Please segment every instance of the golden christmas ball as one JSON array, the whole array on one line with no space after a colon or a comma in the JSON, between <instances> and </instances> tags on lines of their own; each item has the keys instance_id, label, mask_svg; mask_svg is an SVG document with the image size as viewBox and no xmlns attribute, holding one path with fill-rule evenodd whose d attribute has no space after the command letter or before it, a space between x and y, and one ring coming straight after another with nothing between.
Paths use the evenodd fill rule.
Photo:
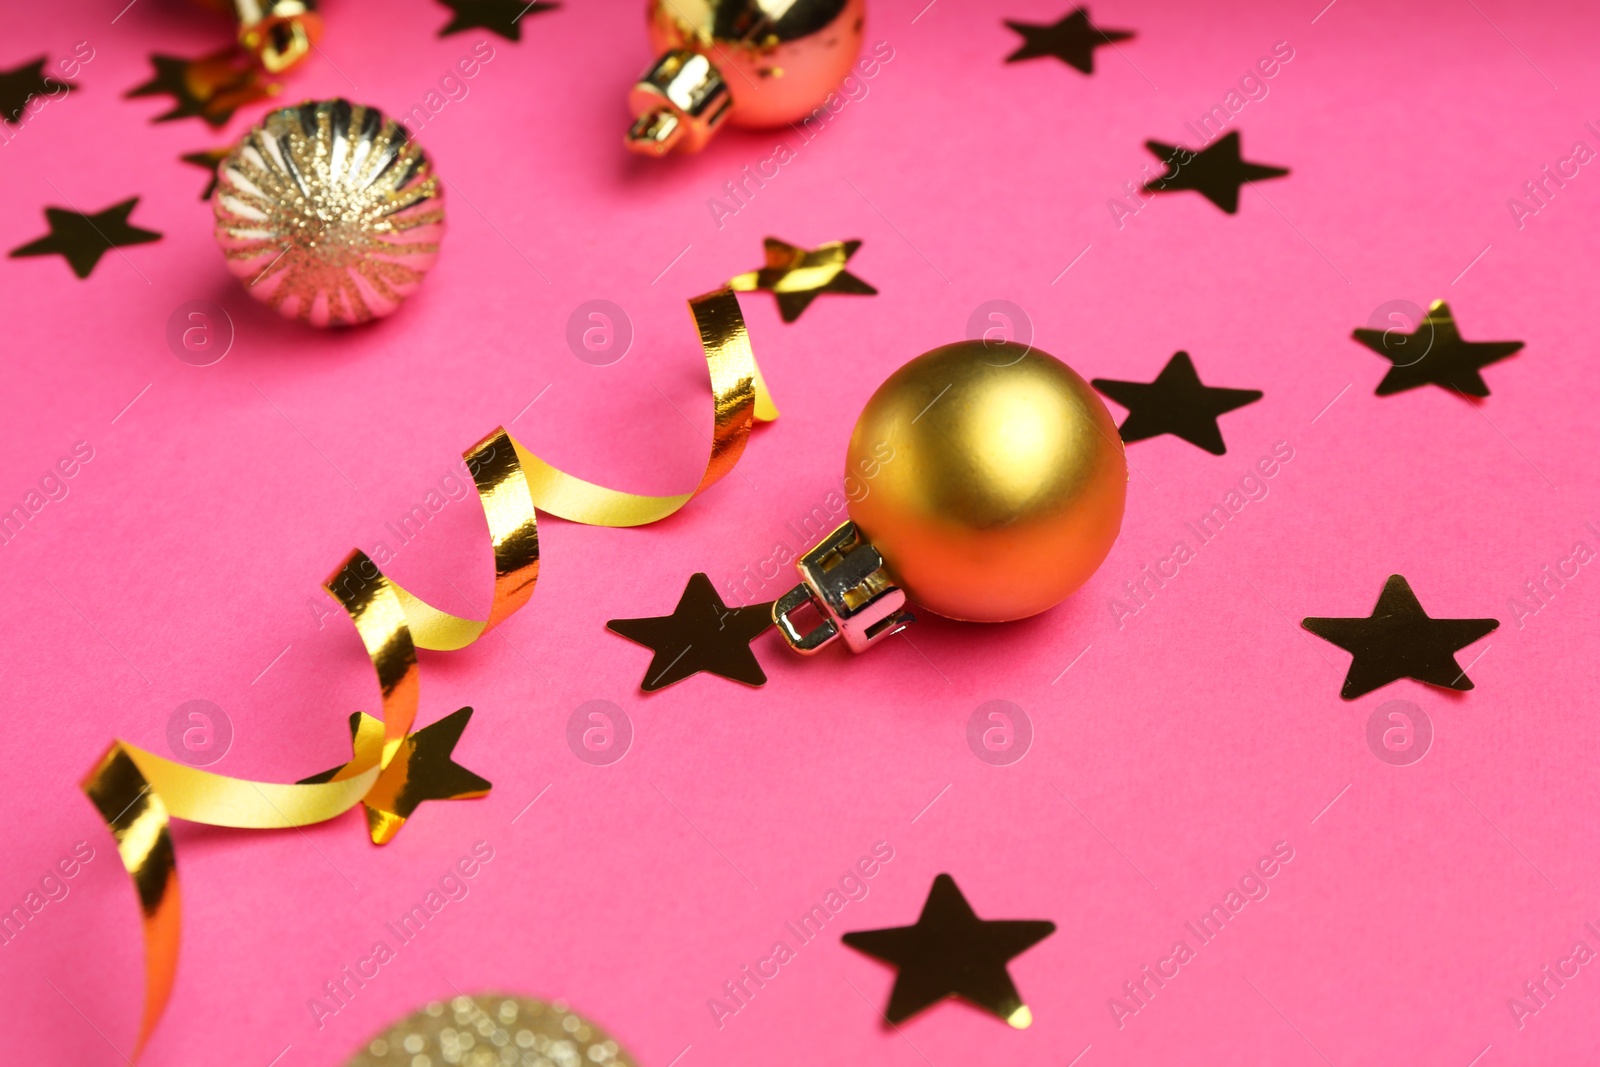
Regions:
<instances>
[{"instance_id":1,"label":"golden christmas ball","mask_svg":"<svg viewBox=\"0 0 1600 1067\"><path fill-rule=\"evenodd\" d=\"M442 185L430 161L402 127L372 108L339 99L305 103L273 112L242 138L219 167L214 197L215 237L229 268L251 295L283 314L317 326L354 324L389 315L417 288L437 258L445 222Z\"/></svg>"},{"instance_id":2,"label":"golden christmas ball","mask_svg":"<svg viewBox=\"0 0 1600 1067\"><path fill-rule=\"evenodd\" d=\"M649 38L659 57L634 86L628 101L635 120L624 142L633 151L660 157L672 151L700 151L724 120L740 126L767 127L796 122L813 113L848 74L861 49L865 0L648 0Z\"/></svg>"},{"instance_id":3,"label":"golden christmas ball","mask_svg":"<svg viewBox=\"0 0 1600 1067\"><path fill-rule=\"evenodd\" d=\"M846 475L855 490L848 512L862 535L881 555L884 569L916 605L953 619L986 622L1016 620L1050 609L1080 587L1106 558L1121 528L1128 477L1123 445L1112 417L1094 389L1068 366L1038 349L1016 343L974 340L943 346L914 359L890 376L865 405L848 444Z\"/></svg>"}]
</instances>

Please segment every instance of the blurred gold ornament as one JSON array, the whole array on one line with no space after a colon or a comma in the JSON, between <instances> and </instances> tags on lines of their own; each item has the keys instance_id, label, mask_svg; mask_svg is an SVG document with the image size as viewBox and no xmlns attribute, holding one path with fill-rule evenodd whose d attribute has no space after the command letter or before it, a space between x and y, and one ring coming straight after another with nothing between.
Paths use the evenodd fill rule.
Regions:
<instances>
[{"instance_id":1,"label":"blurred gold ornament","mask_svg":"<svg viewBox=\"0 0 1600 1067\"><path fill-rule=\"evenodd\" d=\"M849 71L861 50L865 0L648 0L649 38L660 56L629 92L629 107L636 118L624 139L629 150L660 157L672 151L699 152L724 120L746 127L770 127L794 122L812 113Z\"/></svg>"},{"instance_id":2,"label":"blurred gold ornament","mask_svg":"<svg viewBox=\"0 0 1600 1067\"><path fill-rule=\"evenodd\" d=\"M934 613L959 620L993 622L1020 619L1050 609L1082 585L1105 559L1121 527L1127 483L1126 459L1114 422L1096 392L1069 367L1040 350L1012 342L967 341L938 348L907 363L880 385L860 415L848 445L846 477L863 491L848 505L851 518L796 562L803 581L773 605L774 620L793 649L810 654L841 635L856 652L908 625L907 597ZM810 603L824 620L810 632L801 633L791 615Z\"/></svg>"},{"instance_id":3,"label":"blurred gold ornament","mask_svg":"<svg viewBox=\"0 0 1600 1067\"><path fill-rule=\"evenodd\" d=\"M440 181L427 157L402 127L371 108L338 99L303 104L273 112L239 142L219 169L215 198L215 236L232 273L241 279L251 294L285 315L319 326L351 324L389 315L417 288L437 257L445 219Z\"/></svg>"},{"instance_id":4,"label":"blurred gold ornament","mask_svg":"<svg viewBox=\"0 0 1600 1067\"><path fill-rule=\"evenodd\" d=\"M270 74L284 73L305 59L321 39L323 26L317 0L194 0L201 6L219 15L231 16L236 23L238 43L259 68Z\"/></svg>"},{"instance_id":5,"label":"blurred gold ornament","mask_svg":"<svg viewBox=\"0 0 1600 1067\"><path fill-rule=\"evenodd\" d=\"M633 1058L603 1029L576 1013L562 1000L548 1002L498 993L485 993L472 996L458 995L446 1002L434 1002L389 1026L346 1063L345 1067L416 1067L417 1063L458 1064L462 1067L500 1067L504 1065L567 1064L591 1067L636 1067Z\"/></svg>"},{"instance_id":6,"label":"blurred gold ornament","mask_svg":"<svg viewBox=\"0 0 1600 1067\"><path fill-rule=\"evenodd\" d=\"M285 72L303 60L316 45L322 34L322 20L315 0L232 0L238 22L238 37L241 45L252 54L266 71L273 74Z\"/></svg>"}]
</instances>

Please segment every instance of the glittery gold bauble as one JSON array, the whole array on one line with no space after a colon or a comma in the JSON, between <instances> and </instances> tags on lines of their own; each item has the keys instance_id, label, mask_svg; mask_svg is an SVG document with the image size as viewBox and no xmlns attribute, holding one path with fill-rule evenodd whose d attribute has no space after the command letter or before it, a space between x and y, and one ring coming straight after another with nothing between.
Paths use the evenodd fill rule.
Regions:
<instances>
[{"instance_id":1,"label":"glittery gold bauble","mask_svg":"<svg viewBox=\"0 0 1600 1067\"><path fill-rule=\"evenodd\" d=\"M499 994L482 994L474 996L458 996L446 1002L434 1002L390 1026L347 1062L346 1067L447 1067L533 1067L539 1065L574 1067L636 1067L635 1061L605 1031L569 1010L564 1001L547 1002Z\"/></svg>"},{"instance_id":2,"label":"glittery gold bauble","mask_svg":"<svg viewBox=\"0 0 1600 1067\"><path fill-rule=\"evenodd\" d=\"M1067 365L1035 348L1007 342L968 341L936 348L904 365L880 386L861 413L849 442L846 475L861 497L849 505L851 518L881 555L888 574L916 604L952 619L989 622L1020 619L1053 607L1084 583L1106 557L1119 531L1126 501L1127 465L1116 425L1095 391Z\"/></svg>"},{"instance_id":3,"label":"glittery gold bauble","mask_svg":"<svg viewBox=\"0 0 1600 1067\"><path fill-rule=\"evenodd\" d=\"M219 168L214 202L216 240L225 253L227 265L253 295L285 315L319 326L352 324L391 314L419 284L436 259L445 224L441 183L427 157L402 128L376 110L337 99L277 110L243 137Z\"/></svg>"},{"instance_id":4,"label":"glittery gold bauble","mask_svg":"<svg viewBox=\"0 0 1600 1067\"><path fill-rule=\"evenodd\" d=\"M812 114L848 74L861 49L865 0L648 0L649 37L660 58L636 83L628 101L636 119L625 140L631 150L660 157L674 150L698 152L724 120L740 126L767 127L794 123Z\"/></svg>"}]
</instances>

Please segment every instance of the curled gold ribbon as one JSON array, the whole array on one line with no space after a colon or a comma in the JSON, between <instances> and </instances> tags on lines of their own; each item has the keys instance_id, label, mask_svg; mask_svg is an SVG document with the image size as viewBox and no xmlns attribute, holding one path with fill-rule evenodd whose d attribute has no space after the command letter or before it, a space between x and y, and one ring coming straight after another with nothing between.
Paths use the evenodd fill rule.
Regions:
<instances>
[{"instance_id":1,"label":"curled gold ribbon","mask_svg":"<svg viewBox=\"0 0 1600 1067\"><path fill-rule=\"evenodd\" d=\"M486 794L488 783L423 747L418 740L447 721L412 733L421 693L416 649L455 650L472 644L525 605L533 594L539 571L538 510L584 524L617 527L649 524L675 512L730 472L741 457L753 423L778 418L754 358L736 297L727 288L689 300L707 362L715 410L714 432L704 475L691 493L659 497L625 493L579 479L546 463L499 428L463 454L488 522L496 567L493 597L485 619L464 618L435 607L396 584L363 552L355 549L323 585L349 615L373 664L381 692L382 719L358 712L349 717L354 757L334 770L291 784L232 778L171 761L120 740L114 741L81 785L111 831L140 901L146 956L146 996L134 1057L142 1052L170 997L178 960L182 911L170 819L246 829L284 829L327 821L364 803L371 839L379 845L391 840L420 800ZM428 776L441 774L441 766L467 776L468 784L430 793ZM471 710L464 708L449 745Z\"/></svg>"}]
</instances>

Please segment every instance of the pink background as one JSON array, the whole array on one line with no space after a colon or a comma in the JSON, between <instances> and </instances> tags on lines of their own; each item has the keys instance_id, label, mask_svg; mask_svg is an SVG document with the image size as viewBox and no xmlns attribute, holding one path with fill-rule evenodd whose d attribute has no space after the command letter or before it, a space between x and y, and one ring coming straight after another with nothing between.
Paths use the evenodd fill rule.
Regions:
<instances>
[{"instance_id":1,"label":"pink background","mask_svg":"<svg viewBox=\"0 0 1600 1067\"><path fill-rule=\"evenodd\" d=\"M621 152L625 88L649 59L636 3L576 3L524 19L520 45L478 31L437 39L450 12L429 1L328 0L326 43L281 99L347 94L396 112L411 108L482 38L496 56L419 137L449 182L450 230L436 271L397 317L366 330L315 334L256 306L226 272L211 239L203 173L176 158L238 137L260 106L215 133L196 120L150 125L166 101L120 97L148 77L148 52L195 56L225 43L227 24L170 0L64 0L12 6L0 67L94 47L70 97L47 106L1 151L0 242L8 249L42 235L44 205L97 210L138 194L133 222L165 237L109 256L82 282L58 258L0 260L9 361L0 410L0 502L10 508L80 439L95 457L0 555L6 598L2 905L10 908L81 839L97 856L0 956L13 1062L113 1064L132 1048L143 989L135 896L78 781L114 736L164 753L167 718L184 700L214 700L237 730L221 773L289 781L347 758L346 714L377 703L361 645L317 585L353 545L366 548L497 423L572 472L637 492L677 492L698 478L710 408L684 299L760 263L762 238L865 241L850 267L882 294L824 298L786 327L766 294L743 299L755 347L785 418L757 432L738 474L668 521L632 532L543 523L543 578L530 607L471 650L423 657L424 723L468 702L478 710L456 756L496 786L487 800L427 805L390 847L373 848L356 813L298 834L177 829L186 917L179 982L146 1064L337 1065L389 1020L459 987L567 997L650 1066L771 1062L1351 1064L1591 1064L1600 1030L1600 965L1590 964L1519 1030L1506 1001L1600 922L1600 854L1595 851L1595 564L1519 626L1508 601L1598 524L1593 307L1600 177L1592 164L1520 231L1505 202L1600 123L1595 11L1578 3L1270 3L1094 5L1097 22L1138 31L1087 78L1053 60L1002 65L1019 41L999 20L1054 21L1059 0L875 2L866 34L895 57L799 156L719 230L706 200L791 133L727 131L703 156L652 164ZM1028 310L1040 345L1086 375L1148 381L1182 347L1210 385L1263 389L1264 400L1223 417L1224 458L1169 437L1135 444L1125 533L1097 577L1068 604L1027 623L987 628L929 620L867 656L790 657L771 633L755 644L771 682L757 691L705 675L645 698L636 690L650 654L603 629L607 618L667 613L694 569L725 587L838 483L849 426L874 386L908 357L961 336L973 308L1000 297ZM842 931L912 922L936 872L952 873L981 916L1054 919L1059 930L1011 966L1037 1022L1024 1033L954 1002L890 1031L879 1020L894 972L838 944ZM1500 631L1461 654L1478 689L1460 696L1404 681L1349 703L1337 697L1348 655L1298 630L1302 615L1365 615L1396 571L1435 616L1499 617ZM1118 230L1106 203L1151 160L1144 139L1175 140L1281 39L1296 55L1237 118L1246 158L1292 168L1225 216L1194 193L1163 195ZM1479 407L1435 388L1376 399L1384 362L1348 337L1385 300L1443 297L1470 340L1524 339L1524 352L1484 372L1494 395ZM486 602L490 576L483 520L471 501L448 505L388 570L414 590L461 613ZM305 1004L480 839L496 851L471 888L319 1031ZM1106 1004L1278 840L1296 851L1270 890L1119 1030ZM707 1002L880 839L896 853L857 901L719 1031ZM1269 488L1121 629L1107 603L1280 440L1295 451ZM211 368L179 363L163 340L168 315L193 298L220 301L238 328L232 353ZM590 699L614 700L633 719L633 750L607 768L580 763L564 741L568 714ZM1364 741L1371 711L1403 697L1433 718L1434 750L1410 768L1381 764ZM618 364L586 366L563 340L571 310L598 297L626 308L637 338ZM966 747L967 717L991 698L1019 703L1037 734L1020 763L989 767Z\"/></svg>"}]
</instances>

